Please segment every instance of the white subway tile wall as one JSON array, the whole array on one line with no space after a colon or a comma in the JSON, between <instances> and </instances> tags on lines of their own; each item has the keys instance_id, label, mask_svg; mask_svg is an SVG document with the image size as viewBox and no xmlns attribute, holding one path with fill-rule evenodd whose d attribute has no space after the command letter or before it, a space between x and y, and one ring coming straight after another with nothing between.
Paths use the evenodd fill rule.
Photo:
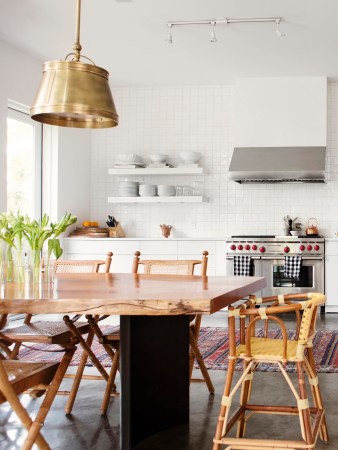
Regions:
<instances>
[{"instance_id":1,"label":"white subway tile wall","mask_svg":"<svg viewBox=\"0 0 338 450\"><path fill-rule=\"evenodd\" d=\"M258 184L241 185L228 179L228 168L234 145L234 86L131 87L114 88L113 92L120 119L119 127L105 130L95 130L92 135L91 204L91 217L104 225L109 213L120 221L128 237L161 237L161 231L159 225L165 223L173 226L172 237L225 237L234 234L284 234L283 216L289 215L293 218L298 217L305 227L310 217L317 218L320 233L332 237L338 229L338 83L330 83L328 87L328 131L326 172L327 184ZM108 171L117 161L116 154L135 153L140 155L149 163L149 155L156 153L166 154L175 166L179 161L178 155L180 151L198 151L203 154L199 164L205 168L205 175L183 176L140 176L136 177L108 175ZM117 195L118 182L125 179L157 184L169 184L193 186L193 182L200 182L207 202L194 204L108 204L107 197Z\"/></svg>"}]
</instances>

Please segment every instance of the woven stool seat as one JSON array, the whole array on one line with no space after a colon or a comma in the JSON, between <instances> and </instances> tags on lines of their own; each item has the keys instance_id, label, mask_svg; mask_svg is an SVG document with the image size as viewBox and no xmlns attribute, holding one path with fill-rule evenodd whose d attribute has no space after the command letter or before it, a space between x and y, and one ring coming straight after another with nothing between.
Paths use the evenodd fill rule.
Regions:
<instances>
[{"instance_id":1,"label":"woven stool seat","mask_svg":"<svg viewBox=\"0 0 338 450\"><path fill-rule=\"evenodd\" d=\"M37 321L10 328L10 327L0 331L10 339L29 342L46 343L55 343L55 339L58 344L63 334L69 339L69 329L64 322L52 321ZM87 333L89 329L88 322L74 322L74 326L83 334Z\"/></svg>"},{"instance_id":2,"label":"woven stool seat","mask_svg":"<svg viewBox=\"0 0 338 450\"><path fill-rule=\"evenodd\" d=\"M283 359L283 340L279 339L263 338L257 338L253 337L250 339L251 343L251 355L256 361L261 359L265 361L269 360L280 361ZM287 359L290 361L295 361L297 358L297 341L287 340ZM236 349L236 356L242 358L247 357L246 346L244 345L239 345Z\"/></svg>"},{"instance_id":3,"label":"woven stool seat","mask_svg":"<svg viewBox=\"0 0 338 450\"><path fill-rule=\"evenodd\" d=\"M8 376L9 381L14 382L19 381L26 376L26 375L36 371L41 370L49 366L53 366L56 368L58 365L58 363L31 362L24 362L24 364L20 361L11 360L7 360L2 362Z\"/></svg>"},{"instance_id":4,"label":"woven stool seat","mask_svg":"<svg viewBox=\"0 0 338 450\"><path fill-rule=\"evenodd\" d=\"M120 332L120 327L118 326L109 326L109 327L103 330L102 333L103 337L115 336L119 336Z\"/></svg>"}]
</instances>

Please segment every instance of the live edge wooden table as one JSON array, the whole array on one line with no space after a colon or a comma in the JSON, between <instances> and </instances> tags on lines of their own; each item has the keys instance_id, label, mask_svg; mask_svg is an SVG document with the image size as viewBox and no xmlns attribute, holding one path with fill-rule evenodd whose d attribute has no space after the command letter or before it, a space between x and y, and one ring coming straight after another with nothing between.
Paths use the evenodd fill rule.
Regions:
<instances>
[{"instance_id":1,"label":"live edge wooden table","mask_svg":"<svg viewBox=\"0 0 338 450\"><path fill-rule=\"evenodd\" d=\"M55 277L53 284L27 285L7 283L0 286L0 313L65 314L80 313L97 315L121 315L121 450L129 450L139 442L151 435L171 427L189 423L189 315L200 314L211 314L265 287L265 279L254 277L210 277L132 274L62 274Z\"/></svg>"}]
</instances>

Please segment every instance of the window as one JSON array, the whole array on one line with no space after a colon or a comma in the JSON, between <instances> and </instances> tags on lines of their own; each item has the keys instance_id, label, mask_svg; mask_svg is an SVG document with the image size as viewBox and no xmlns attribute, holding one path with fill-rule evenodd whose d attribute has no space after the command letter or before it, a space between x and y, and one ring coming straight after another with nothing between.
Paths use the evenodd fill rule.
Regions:
<instances>
[{"instance_id":1,"label":"window","mask_svg":"<svg viewBox=\"0 0 338 450\"><path fill-rule=\"evenodd\" d=\"M41 213L41 154L42 128L41 124L32 120L29 115L21 106L19 111L17 106L9 105L7 119L7 210L15 212L19 210L23 214L27 214L32 218L40 219Z\"/></svg>"}]
</instances>

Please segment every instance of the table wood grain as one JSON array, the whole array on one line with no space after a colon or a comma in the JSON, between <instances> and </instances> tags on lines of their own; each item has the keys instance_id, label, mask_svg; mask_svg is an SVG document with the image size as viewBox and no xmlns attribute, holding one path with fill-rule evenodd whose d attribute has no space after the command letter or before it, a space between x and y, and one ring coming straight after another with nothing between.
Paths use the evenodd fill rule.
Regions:
<instances>
[{"instance_id":1,"label":"table wood grain","mask_svg":"<svg viewBox=\"0 0 338 450\"><path fill-rule=\"evenodd\" d=\"M8 283L0 285L0 313L67 314L71 313L121 315L168 315L211 314L250 294L258 291L266 285L264 278L256 277L226 277L216 276L212 277L134 274L62 274L55 276L54 283L50 284L46 283L26 285L17 283Z\"/></svg>"}]
</instances>

